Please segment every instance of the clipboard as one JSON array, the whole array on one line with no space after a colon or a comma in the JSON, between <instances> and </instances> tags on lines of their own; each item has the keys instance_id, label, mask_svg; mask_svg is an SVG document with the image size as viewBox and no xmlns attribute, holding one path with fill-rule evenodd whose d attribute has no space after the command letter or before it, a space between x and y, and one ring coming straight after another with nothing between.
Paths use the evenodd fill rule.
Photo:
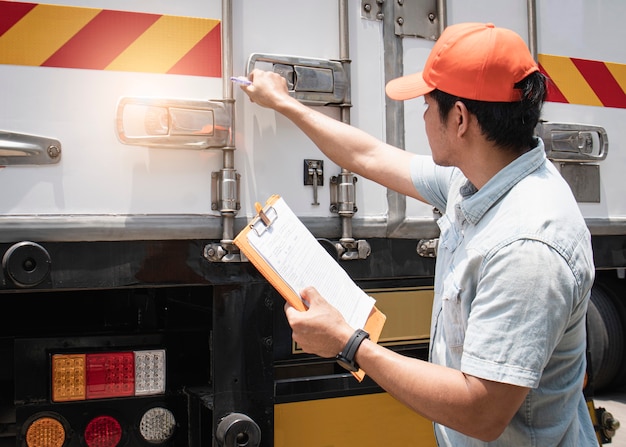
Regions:
<instances>
[{"instance_id":1,"label":"clipboard","mask_svg":"<svg viewBox=\"0 0 626 447\"><path fill-rule=\"evenodd\" d=\"M347 308L356 307L368 309L369 313L359 313L359 320L364 322L358 326L369 332L371 340L377 343L387 317L373 304L374 300L363 292L352 280L334 258L327 253L315 238L295 215L279 195L272 195L263 207L257 203L257 215L240 232L234 239L234 243L246 257L289 304L300 311L306 311L307 307L299 295L300 288L294 285L293 276L289 278L292 270L307 269L302 258L288 254L301 250L305 250L308 244L315 244L315 266L324 268L324 272L336 273L343 286L360 292L346 298ZM331 275L322 274L316 276L304 285L315 287L333 305L332 297L334 293L323 293L324 288L329 289L330 285L325 283ZM289 252L283 253L275 243L266 246L261 244L266 240L288 244ZM357 380L362 381L365 375L364 371L360 370L352 373ZM346 317L341 308L344 303L335 306ZM349 318L345 319L356 329ZM360 293L366 298L361 302ZM278 264L284 261L286 268ZM280 253L267 253L275 250ZM284 227L289 221L289 228ZM274 261L281 260L272 264L272 256Z\"/></svg>"}]
</instances>

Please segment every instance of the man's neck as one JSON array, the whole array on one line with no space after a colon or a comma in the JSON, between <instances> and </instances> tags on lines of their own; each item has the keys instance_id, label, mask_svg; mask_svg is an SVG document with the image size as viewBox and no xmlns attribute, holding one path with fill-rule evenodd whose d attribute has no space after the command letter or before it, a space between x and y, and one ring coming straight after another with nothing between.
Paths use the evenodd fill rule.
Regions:
<instances>
[{"instance_id":1,"label":"man's neck","mask_svg":"<svg viewBox=\"0 0 626 447\"><path fill-rule=\"evenodd\" d=\"M478 189L482 188L489 180L505 167L525 152L520 153L493 145L489 142L485 142L485 145L468 151L468 156L459 167L464 174L473 185Z\"/></svg>"}]
</instances>

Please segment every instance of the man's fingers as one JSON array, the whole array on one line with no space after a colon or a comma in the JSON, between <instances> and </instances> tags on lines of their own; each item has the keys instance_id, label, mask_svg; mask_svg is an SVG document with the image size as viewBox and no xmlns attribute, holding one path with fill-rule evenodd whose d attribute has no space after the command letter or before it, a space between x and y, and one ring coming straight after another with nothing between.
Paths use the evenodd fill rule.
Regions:
<instances>
[{"instance_id":1,"label":"man's fingers","mask_svg":"<svg viewBox=\"0 0 626 447\"><path fill-rule=\"evenodd\" d=\"M304 303L308 311L312 304L317 305L324 300L314 287L308 287L303 289L301 293L301 297ZM286 301L284 305L284 311L286 315L289 322L291 323L298 318L298 315L301 311L298 310Z\"/></svg>"},{"instance_id":2,"label":"man's fingers","mask_svg":"<svg viewBox=\"0 0 626 447\"><path fill-rule=\"evenodd\" d=\"M284 311L289 321L291 321L291 318L289 317L295 313L300 312L292 306L287 302L285 302L284 307Z\"/></svg>"},{"instance_id":3,"label":"man's fingers","mask_svg":"<svg viewBox=\"0 0 626 447\"><path fill-rule=\"evenodd\" d=\"M314 287L307 287L301 291L301 296L308 308L315 304L323 303L325 300Z\"/></svg>"}]
</instances>

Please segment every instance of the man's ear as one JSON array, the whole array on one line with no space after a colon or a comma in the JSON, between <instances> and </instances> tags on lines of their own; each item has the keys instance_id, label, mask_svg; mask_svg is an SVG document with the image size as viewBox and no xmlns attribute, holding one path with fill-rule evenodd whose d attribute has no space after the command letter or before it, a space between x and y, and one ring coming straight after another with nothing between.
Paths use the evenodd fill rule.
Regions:
<instances>
[{"instance_id":1,"label":"man's ear","mask_svg":"<svg viewBox=\"0 0 626 447\"><path fill-rule=\"evenodd\" d=\"M465 104L461 101L456 101L452 110L454 116L455 124L457 128L457 136L462 136L467 132L469 128L470 118L470 114Z\"/></svg>"}]
</instances>

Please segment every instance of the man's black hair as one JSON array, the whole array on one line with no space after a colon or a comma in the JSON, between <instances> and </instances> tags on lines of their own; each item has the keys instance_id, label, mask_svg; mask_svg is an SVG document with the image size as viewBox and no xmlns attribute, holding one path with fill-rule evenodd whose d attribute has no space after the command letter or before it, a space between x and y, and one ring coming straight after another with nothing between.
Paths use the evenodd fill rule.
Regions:
<instances>
[{"instance_id":1,"label":"man's black hair","mask_svg":"<svg viewBox=\"0 0 626 447\"><path fill-rule=\"evenodd\" d=\"M521 91L522 99L517 102L490 102L473 100L462 98L437 90L432 91L430 95L438 104L441 120L445 121L456 100L464 103L470 113L475 115L482 131L486 138L500 146L516 152L522 153L536 145L534 132L539 120L541 111L547 92L547 78L538 71L529 75L514 86Z\"/></svg>"}]
</instances>

